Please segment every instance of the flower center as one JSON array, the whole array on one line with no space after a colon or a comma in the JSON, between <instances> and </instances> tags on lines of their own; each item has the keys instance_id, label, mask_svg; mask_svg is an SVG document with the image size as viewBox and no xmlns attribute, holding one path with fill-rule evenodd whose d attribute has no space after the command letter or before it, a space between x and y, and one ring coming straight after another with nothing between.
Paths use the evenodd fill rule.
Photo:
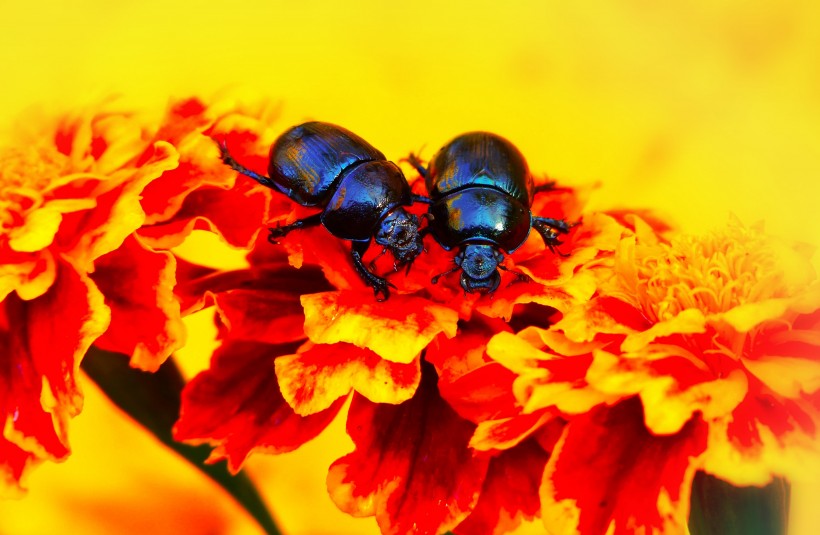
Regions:
<instances>
[{"instance_id":1,"label":"flower center","mask_svg":"<svg viewBox=\"0 0 820 535\"><path fill-rule=\"evenodd\" d=\"M782 256L787 247L753 229L744 228L738 224L730 226L725 230L701 237L686 236L676 239L669 245L661 245L638 261L638 294L643 310L657 321L669 320L685 309L696 308L706 315L726 312L742 304L792 295L796 289L783 271Z\"/></svg>"},{"instance_id":2,"label":"flower center","mask_svg":"<svg viewBox=\"0 0 820 535\"><path fill-rule=\"evenodd\" d=\"M70 159L52 147L32 147L11 148L0 151L0 233L22 224L28 212L42 205L45 191L61 176L68 173Z\"/></svg>"}]
</instances>

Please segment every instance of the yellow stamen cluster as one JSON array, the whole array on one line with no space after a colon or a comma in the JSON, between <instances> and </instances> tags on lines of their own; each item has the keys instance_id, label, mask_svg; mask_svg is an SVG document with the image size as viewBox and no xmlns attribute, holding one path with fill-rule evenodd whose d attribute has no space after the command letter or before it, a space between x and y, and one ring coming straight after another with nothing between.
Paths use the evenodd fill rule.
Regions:
<instances>
[{"instance_id":1,"label":"yellow stamen cluster","mask_svg":"<svg viewBox=\"0 0 820 535\"><path fill-rule=\"evenodd\" d=\"M639 249L636 255L638 275L637 297L645 314L653 322L667 321L686 309L699 309L706 316L723 313L744 304L758 302L766 299L790 297L795 290L782 266L783 253L786 248L757 230L731 224L728 228L700 237L685 236L675 239L672 243L648 247L642 255Z\"/></svg>"},{"instance_id":2,"label":"yellow stamen cluster","mask_svg":"<svg viewBox=\"0 0 820 535\"><path fill-rule=\"evenodd\" d=\"M70 163L69 158L52 147L33 147L6 149L0 152L0 233L4 234L10 230L22 224L27 213L40 207L44 202L44 194L56 184L60 183L59 178L67 174Z\"/></svg>"}]
</instances>

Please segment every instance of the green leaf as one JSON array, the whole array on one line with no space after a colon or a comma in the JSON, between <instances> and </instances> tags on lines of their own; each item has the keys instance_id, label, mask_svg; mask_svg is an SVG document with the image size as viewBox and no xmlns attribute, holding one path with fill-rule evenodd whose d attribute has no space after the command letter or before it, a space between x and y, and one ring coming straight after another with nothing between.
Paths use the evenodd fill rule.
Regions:
<instances>
[{"instance_id":1,"label":"green leaf","mask_svg":"<svg viewBox=\"0 0 820 535\"><path fill-rule=\"evenodd\" d=\"M193 446L173 441L172 428L179 415L181 400L181 392L185 382L173 360L169 359L153 374L134 369L129 366L129 359L125 355L105 351L92 346L86 355L81 366L85 372L115 404L161 441L225 489L254 518L268 535L277 535L281 533L251 479L243 471L233 476L228 470L224 461L214 464L204 464L212 449L206 445Z\"/></svg>"},{"instance_id":2,"label":"green leaf","mask_svg":"<svg viewBox=\"0 0 820 535\"><path fill-rule=\"evenodd\" d=\"M787 531L789 503L789 484L783 479L776 478L772 483L763 487L735 487L724 481L699 471L693 481L689 527L691 535L785 535Z\"/></svg>"}]
</instances>

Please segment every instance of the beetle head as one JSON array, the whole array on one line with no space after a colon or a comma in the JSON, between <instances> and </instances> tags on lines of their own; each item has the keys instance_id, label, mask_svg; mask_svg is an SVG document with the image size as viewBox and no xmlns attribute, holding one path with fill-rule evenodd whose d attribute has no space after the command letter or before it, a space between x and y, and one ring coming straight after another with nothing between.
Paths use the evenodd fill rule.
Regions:
<instances>
[{"instance_id":1,"label":"beetle head","mask_svg":"<svg viewBox=\"0 0 820 535\"><path fill-rule=\"evenodd\" d=\"M416 215L408 213L401 205L387 214L381 221L375 236L376 243L388 248L400 264L412 262L423 250L422 237L419 233L419 222Z\"/></svg>"},{"instance_id":2,"label":"beetle head","mask_svg":"<svg viewBox=\"0 0 820 535\"><path fill-rule=\"evenodd\" d=\"M455 261L462 269L460 283L465 292L471 292L491 293L496 290L500 282L500 275L497 268L504 257L493 244L468 244L455 256Z\"/></svg>"}]
</instances>

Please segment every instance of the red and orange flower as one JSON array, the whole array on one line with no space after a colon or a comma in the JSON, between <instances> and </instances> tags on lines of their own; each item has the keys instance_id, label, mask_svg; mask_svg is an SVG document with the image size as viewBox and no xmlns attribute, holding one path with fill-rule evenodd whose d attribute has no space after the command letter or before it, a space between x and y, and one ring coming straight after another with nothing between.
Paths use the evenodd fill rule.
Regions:
<instances>
[{"instance_id":1,"label":"red and orange flower","mask_svg":"<svg viewBox=\"0 0 820 535\"><path fill-rule=\"evenodd\" d=\"M418 257L409 274L396 272L388 277L397 288L386 302L377 302L352 268L347 244L320 227L290 233L278 248L259 238L245 270L223 272L187 266L190 277L180 277L179 296L192 309L213 301L217 308L222 342L208 370L194 379L184 391L182 413L175 430L176 439L214 444L213 461L224 458L235 471L253 451L282 452L296 448L322 430L351 398L346 427L357 449L333 464L327 477L330 496L342 510L356 516L374 516L384 533L445 532L470 519L461 532L480 532L508 526L538 513L537 496L526 489L538 488L530 469L545 464L548 452L532 439L511 454L491 455L468 446L482 415L469 414L450 398L460 377L476 365L494 367L482 349L498 330L512 331L503 318L515 325L533 321L545 326L550 318L590 299L622 233L629 231L613 217L591 213L570 234L565 245L566 258L547 252L536 236L509 260L508 267L530 275L532 282L519 283L509 274L494 295L465 295L454 276L433 285L430 275L449 270L453 255L430 243L428 252ZM535 203L534 212L578 220L586 190L561 188L544 195ZM309 213L287 200L273 211L268 224L285 223ZM243 148L231 146L232 153L260 173L264 170L265 158L242 155ZM497 411L515 411L513 395L505 394L507 405L498 405ZM377 270L392 271L389 259L377 258ZM214 127L211 133L220 140L232 135ZM487 388L500 389L493 376L487 375Z\"/></svg>"},{"instance_id":2,"label":"red and orange flower","mask_svg":"<svg viewBox=\"0 0 820 535\"><path fill-rule=\"evenodd\" d=\"M736 222L703 238L675 236L670 242L637 217L632 217L633 231L619 241L609 280L603 282L592 300L567 312L547 329L533 327L516 334L500 333L488 344L488 355L516 375L511 387L520 410L511 416L482 422L472 444L479 449L504 448L534 433L543 433L560 420L565 425L546 466L540 490L543 519L549 531L568 533L625 533L638 529L679 532L685 529L694 471L703 470L736 485L765 484L778 474L793 479L817 472L820 374L818 329L820 318L820 290L805 246L785 243Z\"/></svg>"},{"instance_id":3,"label":"red and orange flower","mask_svg":"<svg viewBox=\"0 0 820 535\"><path fill-rule=\"evenodd\" d=\"M409 272L392 272L390 261L372 250L366 258L397 287L387 302L377 302L351 266L349 245L319 227L292 232L278 246L268 243L260 229L305 217L310 211L235 173L220 161L215 138L252 169L264 172L272 108L188 100L173 104L157 129L146 128L129 115L102 109L60 121L26 147L5 150L0 157L0 199L5 207L0 232L0 338L6 357L0 360L0 387L4 425L0 454L4 482L18 489L27 467L44 459L61 460L68 455L67 421L79 412L83 399L75 377L81 358L91 344L129 355L132 365L152 372L185 341L180 317L210 305L216 308L220 343L209 368L186 385L176 439L214 445L211 461L225 459L235 472L252 452L289 452L315 437L341 413L356 449L333 463L327 477L329 495L341 510L355 516L374 516L382 533L503 533L540 516L549 532L595 534L685 530L693 474L701 469L736 485L762 484L778 474L794 479L817 464L820 417L820 288L805 246L782 242L736 223L703 239L676 235L660 221L623 212L584 213L589 188L557 188L536 198L533 213L582 222L567 235L561 256L550 253L536 235L507 259L501 287L490 295L464 294L454 275L433 283L430 276L450 270L454 257L431 241ZM216 232L228 245L249 250L247 267L227 272L180 259L171 252L195 229Z\"/></svg>"},{"instance_id":4,"label":"red and orange flower","mask_svg":"<svg viewBox=\"0 0 820 535\"><path fill-rule=\"evenodd\" d=\"M140 348L116 334L135 306L134 293L122 291L124 287L151 285L166 276L171 258L149 250L131 235L144 221L139 196L148 183L178 164L176 150L166 143L147 144L142 127L131 115L102 108L60 119L34 136L0 152L0 201L3 207L0 234L0 339L3 347L0 387L4 427L0 447L4 487L17 490L27 467L45 459L62 461L69 453L67 421L81 410L82 396L75 377L83 353L109 329L111 344L141 360L143 351L169 354L178 339ZM164 295L160 289L147 295L150 317L161 302L172 308L171 285L166 286ZM126 285L122 264L129 264L130 273L138 275Z\"/></svg>"},{"instance_id":5,"label":"red and orange flower","mask_svg":"<svg viewBox=\"0 0 820 535\"><path fill-rule=\"evenodd\" d=\"M229 101L209 107L194 98L174 104L158 127L145 124L132 113L119 111L110 103L54 121L27 138L21 135L18 145L0 150L0 202L3 206L0 233L0 335L4 356L0 361L0 387L4 428L0 446L4 487L19 491L26 468L42 460L64 460L69 452L67 421L81 410L83 396L75 378L81 360L91 344L130 356L132 366L152 371L185 342L179 301L175 294L177 260L167 249L177 244L206 217L223 224L219 230L229 243L247 246L253 239L268 203L268 193L247 188L219 163L213 143L203 132L218 121L254 122ZM196 218L186 217L195 205ZM264 114L264 108L250 111Z\"/></svg>"}]
</instances>

